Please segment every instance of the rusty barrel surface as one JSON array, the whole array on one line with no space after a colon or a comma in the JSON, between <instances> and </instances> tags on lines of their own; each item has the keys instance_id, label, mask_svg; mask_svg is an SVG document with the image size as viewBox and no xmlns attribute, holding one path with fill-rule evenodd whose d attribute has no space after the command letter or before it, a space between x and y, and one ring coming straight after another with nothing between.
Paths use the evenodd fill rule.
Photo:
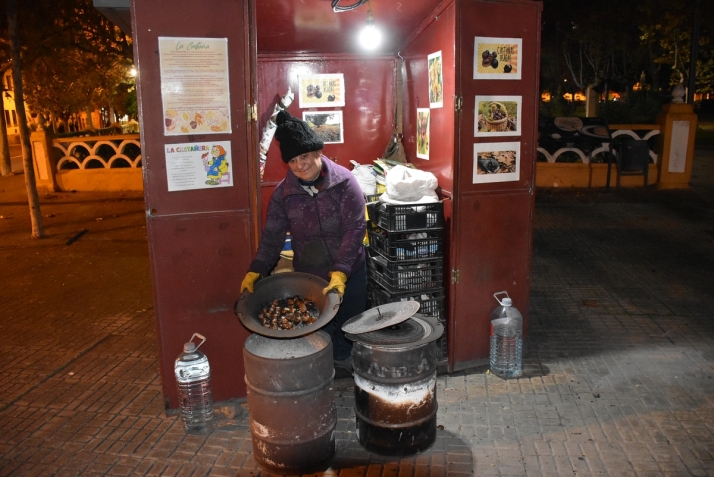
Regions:
<instances>
[{"instance_id":1,"label":"rusty barrel surface","mask_svg":"<svg viewBox=\"0 0 714 477\"><path fill-rule=\"evenodd\" d=\"M335 440L334 431L336 423L333 383L334 373L331 338L323 330L294 339L273 339L254 334L247 339L244 346L245 377L254 457L259 465L277 473L305 473L331 458L335 450Z\"/></svg>"},{"instance_id":2,"label":"rusty barrel surface","mask_svg":"<svg viewBox=\"0 0 714 477\"><path fill-rule=\"evenodd\" d=\"M386 347L354 341L352 354L354 370L356 424L359 442L367 450L384 455L400 456L416 454L429 448L435 442L437 407L436 393L437 347L434 341L416 346L404 347Z\"/></svg>"}]
</instances>

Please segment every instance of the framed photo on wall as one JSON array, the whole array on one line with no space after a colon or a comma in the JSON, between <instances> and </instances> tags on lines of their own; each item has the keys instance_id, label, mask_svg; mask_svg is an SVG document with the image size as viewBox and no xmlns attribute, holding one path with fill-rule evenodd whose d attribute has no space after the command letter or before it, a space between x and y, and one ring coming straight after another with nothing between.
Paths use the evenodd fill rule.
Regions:
<instances>
[{"instance_id":1,"label":"framed photo on wall","mask_svg":"<svg viewBox=\"0 0 714 477\"><path fill-rule=\"evenodd\" d=\"M416 136L417 146L416 157L427 160L429 159L430 129L430 108L417 108Z\"/></svg>"},{"instance_id":2,"label":"framed photo on wall","mask_svg":"<svg viewBox=\"0 0 714 477\"><path fill-rule=\"evenodd\" d=\"M310 74L308 75L298 75L298 95L300 108L321 107L334 107L345 106L345 95L344 74Z\"/></svg>"},{"instance_id":3,"label":"framed photo on wall","mask_svg":"<svg viewBox=\"0 0 714 477\"><path fill-rule=\"evenodd\" d=\"M475 96L475 108L476 114L474 136L478 137L501 136L517 136L521 135L521 116L522 96Z\"/></svg>"},{"instance_id":4,"label":"framed photo on wall","mask_svg":"<svg viewBox=\"0 0 714 477\"><path fill-rule=\"evenodd\" d=\"M429 93L429 98L430 108L439 108L443 107L443 87L442 64L442 52L440 51L428 55L428 71Z\"/></svg>"},{"instance_id":5,"label":"framed photo on wall","mask_svg":"<svg viewBox=\"0 0 714 477\"><path fill-rule=\"evenodd\" d=\"M522 39L514 38L475 37L473 79L520 80L522 67Z\"/></svg>"},{"instance_id":6,"label":"framed photo on wall","mask_svg":"<svg viewBox=\"0 0 714 477\"><path fill-rule=\"evenodd\" d=\"M344 143L344 138L343 115L342 111L318 111L314 112L308 111L303 113L303 119L325 144L338 143Z\"/></svg>"},{"instance_id":7,"label":"framed photo on wall","mask_svg":"<svg viewBox=\"0 0 714 477\"><path fill-rule=\"evenodd\" d=\"M472 184L515 181L519 180L520 170L520 142L505 142L503 143L474 143L473 173Z\"/></svg>"}]
</instances>

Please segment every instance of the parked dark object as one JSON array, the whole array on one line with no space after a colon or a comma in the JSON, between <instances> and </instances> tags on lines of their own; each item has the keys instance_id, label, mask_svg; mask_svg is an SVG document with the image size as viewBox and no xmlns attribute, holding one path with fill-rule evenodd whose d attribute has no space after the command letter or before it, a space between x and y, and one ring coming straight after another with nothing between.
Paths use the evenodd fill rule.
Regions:
<instances>
[{"instance_id":1,"label":"parked dark object","mask_svg":"<svg viewBox=\"0 0 714 477\"><path fill-rule=\"evenodd\" d=\"M644 186L648 186L648 176L650 153L649 143L645 140L627 140L620 143L614 150L614 155L616 160L617 174L616 187L621 188L621 176L636 175L640 175L644 176ZM608 167L607 187L609 190L609 184L611 164L609 162Z\"/></svg>"}]
</instances>

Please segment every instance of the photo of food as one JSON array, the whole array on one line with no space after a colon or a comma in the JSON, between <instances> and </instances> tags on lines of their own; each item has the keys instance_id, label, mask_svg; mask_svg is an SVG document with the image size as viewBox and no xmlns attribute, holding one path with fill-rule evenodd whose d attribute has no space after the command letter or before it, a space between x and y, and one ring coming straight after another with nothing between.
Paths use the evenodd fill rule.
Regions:
<instances>
[{"instance_id":1,"label":"photo of food","mask_svg":"<svg viewBox=\"0 0 714 477\"><path fill-rule=\"evenodd\" d=\"M511 143L482 143L474 144L474 161L473 168L472 183L486 183L515 181L519 180L520 166L520 142L513 142Z\"/></svg>"},{"instance_id":2,"label":"photo of food","mask_svg":"<svg viewBox=\"0 0 714 477\"><path fill-rule=\"evenodd\" d=\"M515 136L521 134L520 122L522 98L521 96L475 96L476 114L474 136Z\"/></svg>"},{"instance_id":3,"label":"photo of food","mask_svg":"<svg viewBox=\"0 0 714 477\"><path fill-rule=\"evenodd\" d=\"M430 122L430 108L417 108L417 123L416 121L417 149L416 156L419 158L429 160L429 144L430 140L429 136Z\"/></svg>"},{"instance_id":4,"label":"photo of food","mask_svg":"<svg viewBox=\"0 0 714 477\"><path fill-rule=\"evenodd\" d=\"M168 109L164 111L165 135L172 135L214 133L230 132L229 118L227 109L217 110L187 110L179 111L175 109Z\"/></svg>"},{"instance_id":5,"label":"photo of food","mask_svg":"<svg viewBox=\"0 0 714 477\"><path fill-rule=\"evenodd\" d=\"M329 112L303 112L303 119L325 144L334 143L344 143L343 126L343 118L342 111L331 111Z\"/></svg>"},{"instance_id":6,"label":"photo of food","mask_svg":"<svg viewBox=\"0 0 714 477\"><path fill-rule=\"evenodd\" d=\"M515 38L505 38L475 37L473 79L495 79L514 80L521 79L521 63L522 40Z\"/></svg>"},{"instance_id":7,"label":"photo of food","mask_svg":"<svg viewBox=\"0 0 714 477\"><path fill-rule=\"evenodd\" d=\"M345 99L344 74L313 74L311 75L298 75L298 96L300 108L319 107L337 107L345 105Z\"/></svg>"},{"instance_id":8,"label":"photo of food","mask_svg":"<svg viewBox=\"0 0 714 477\"><path fill-rule=\"evenodd\" d=\"M428 55L428 70L429 92L429 100L431 108L438 108L443 107L443 88L442 65L442 56L441 51Z\"/></svg>"}]
</instances>

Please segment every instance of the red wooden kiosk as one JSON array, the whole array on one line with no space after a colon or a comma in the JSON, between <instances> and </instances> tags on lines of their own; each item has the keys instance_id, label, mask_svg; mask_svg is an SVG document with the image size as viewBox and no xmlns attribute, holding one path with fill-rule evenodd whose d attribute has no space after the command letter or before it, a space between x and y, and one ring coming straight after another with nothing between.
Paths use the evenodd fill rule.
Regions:
<instances>
[{"instance_id":1,"label":"red wooden kiosk","mask_svg":"<svg viewBox=\"0 0 714 477\"><path fill-rule=\"evenodd\" d=\"M261 132L276 103L289 86L296 92L298 74L343 74L346 104L333 109L343 111L344 143L326 145L324 153L348 168L350 159L367 165L380 156L392 135L397 67L402 64L404 144L410 163L437 176L445 206L445 274L449 372L487 364L489 340L489 314L497 304L491 294L506 289L527 320L528 312L537 131L540 25L541 2L530 0L413 0L409 2L370 0L375 22L385 30L385 43L375 54L361 53L354 37L367 18L367 5L348 12L334 13L328 0L209 0L197 3L184 0L133 1L130 8L138 89L147 220L161 375L168 408L178 407L172 364L191 334L198 331L208 338L203 350L212 364L214 397L217 401L246 396L242 348L248 334L232 311L241 281L256 249L269 196L286 171L275 145L269 150L263 182L259 173L259 144ZM159 37L227 39L231 129L227 134L165 135ZM168 191L166 152L171 145L228 140L231 149L233 185L229 187ZM521 107L519 134L506 137L475 136L476 97L517 97ZM429 160L416 158L416 108L429 108L427 56L440 51L443 65L443 107L431 108ZM518 78L475 77L474 64L482 60L476 37L506 44L517 38ZM519 149L517 170L509 181L483 182L476 172L475 149L488 150L488 143L505 143ZM303 111L296 100L288 111L300 118ZM111 0L94 1L111 13Z\"/></svg>"}]
</instances>

